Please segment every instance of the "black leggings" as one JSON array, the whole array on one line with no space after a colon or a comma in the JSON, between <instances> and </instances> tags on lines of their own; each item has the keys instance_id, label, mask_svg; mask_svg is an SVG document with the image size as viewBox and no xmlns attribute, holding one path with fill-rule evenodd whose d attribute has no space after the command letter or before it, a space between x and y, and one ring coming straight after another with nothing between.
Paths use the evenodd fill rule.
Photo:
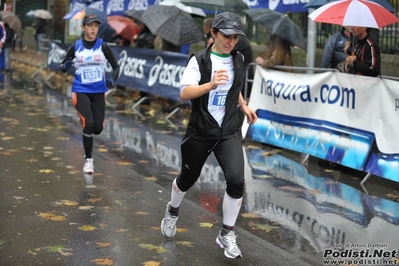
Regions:
<instances>
[{"instance_id":1,"label":"black leggings","mask_svg":"<svg viewBox=\"0 0 399 266\"><path fill-rule=\"evenodd\" d=\"M76 109L81 120L82 126L83 144L85 151L86 158L92 158L93 140L93 135L98 135L102 132L104 124L105 114L105 93L73 93L73 103Z\"/></svg>"},{"instance_id":2,"label":"black leggings","mask_svg":"<svg viewBox=\"0 0 399 266\"><path fill-rule=\"evenodd\" d=\"M213 150L216 158L224 173L227 186L226 191L229 196L237 199L243 197L244 185L244 161L241 138L235 137L230 139L220 141ZM181 172L176 181L179 189L184 192L191 188L199 178L203 166L212 151L210 151L218 141L216 140L200 140L185 136L181 144L182 164Z\"/></svg>"}]
</instances>

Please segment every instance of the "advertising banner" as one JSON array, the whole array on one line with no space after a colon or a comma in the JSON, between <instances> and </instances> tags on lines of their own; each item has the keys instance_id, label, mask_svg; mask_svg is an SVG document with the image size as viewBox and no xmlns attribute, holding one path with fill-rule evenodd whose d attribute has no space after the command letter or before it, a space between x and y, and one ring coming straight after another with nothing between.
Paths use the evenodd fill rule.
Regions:
<instances>
[{"instance_id":1,"label":"advertising banner","mask_svg":"<svg viewBox=\"0 0 399 266\"><path fill-rule=\"evenodd\" d=\"M307 154L352 168L390 179L399 182L399 137L396 124L399 114L399 82L378 78L328 72L316 74L304 74L290 73L267 69L257 66L249 106L257 112L258 116L257 123L249 127L245 122L243 126L243 134L254 140Z\"/></svg>"},{"instance_id":2,"label":"advertising banner","mask_svg":"<svg viewBox=\"0 0 399 266\"><path fill-rule=\"evenodd\" d=\"M115 84L161 96L163 98L172 100L177 102L181 102L180 96L179 83L189 57L188 55L179 53L139 48L128 47L110 46L117 60L120 67L120 75ZM59 67L60 63L66 54L67 50L70 45L55 42L51 42L49 48L48 63L48 69L55 71L59 71ZM112 67L108 64L107 69L107 75L111 75L112 71ZM74 68L71 68L68 73L74 75Z\"/></svg>"}]
</instances>

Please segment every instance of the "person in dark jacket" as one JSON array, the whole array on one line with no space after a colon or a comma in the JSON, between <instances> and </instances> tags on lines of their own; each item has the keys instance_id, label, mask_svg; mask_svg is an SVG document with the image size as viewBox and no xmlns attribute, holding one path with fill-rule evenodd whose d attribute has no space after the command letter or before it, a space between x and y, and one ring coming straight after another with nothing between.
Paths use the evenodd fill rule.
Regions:
<instances>
[{"instance_id":1,"label":"person in dark jacket","mask_svg":"<svg viewBox=\"0 0 399 266\"><path fill-rule=\"evenodd\" d=\"M371 76L375 77L381 75L381 63L380 50L378 44L373 41L368 34L367 27L357 27L354 26L350 27L351 33L357 38L357 42L354 48L353 54L348 55L346 59L348 68L348 73L353 74L360 75Z\"/></svg>"},{"instance_id":2,"label":"person in dark jacket","mask_svg":"<svg viewBox=\"0 0 399 266\"><path fill-rule=\"evenodd\" d=\"M15 31L12 29L10 27L4 20L3 22L6 34L5 43L4 41L3 50L5 58L5 71L11 71L11 51L13 46L13 42L15 35Z\"/></svg>"},{"instance_id":3,"label":"person in dark jacket","mask_svg":"<svg viewBox=\"0 0 399 266\"><path fill-rule=\"evenodd\" d=\"M156 36L151 33L151 32L146 25L142 22L139 22L137 23L140 29L140 31L138 35L133 37L135 41L136 47L142 48L153 49L154 49L155 45L154 44Z\"/></svg>"},{"instance_id":4,"label":"person in dark jacket","mask_svg":"<svg viewBox=\"0 0 399 266\"><path fill-rule=\"evenodd\" d=\"M40 18L36 18L35 22L33 24L34 32L34 36L37 43L37 52L40 53L43 49L43 39L45 38L46 34L46 20Z\"/></svg>"},{"instance_id":5,"label":"person in dark jacket","mask_svg":"<svg viewBox=\"0 0 399 266\"><path fill-rule=\"evenodd\" d=\"M244 160L242 146L242 137L239 110L246 115L247 123L252 124L256 122L257 116L255 112L247 106L241 92L243 85L243 54L233 49L238 41L239 36L245 36L242 30L241 22L237 15L229 12L225 12L217 15L213 22L211 32L214 42L207 48L191 56L183 73L180 83L180 96L183 101L191 100L192 108L187 128L181 144L182 165L180 175L172 182L172 193L170 202L166 205L165 216L161 223L161 233L167 237L173 237L176 232L176 225L179 215L179 207L187 191L195 184L199 177L203 166L209 156L213 151L224 172L227 186L223 199L223 224L216 239L216 244L223 249L226 257L231 258L238 258L243 256L237 244L234 228L242 202L244 190Z\"/></svg>"},{"instance_id":6,"label":"person in dark jacket","mask_svg":"<svg viewBox=\"0 0 399 266\"><path fill-rule=\"evenodd\" d=\"M323 54L320 66L322 68L336 68L338 64L346 59L347 55L344 50L347 41L349 41L350 35L349 27L342 27L340 31L330 36L326 41L324 45Z\"/></svg>"}]
</instances>

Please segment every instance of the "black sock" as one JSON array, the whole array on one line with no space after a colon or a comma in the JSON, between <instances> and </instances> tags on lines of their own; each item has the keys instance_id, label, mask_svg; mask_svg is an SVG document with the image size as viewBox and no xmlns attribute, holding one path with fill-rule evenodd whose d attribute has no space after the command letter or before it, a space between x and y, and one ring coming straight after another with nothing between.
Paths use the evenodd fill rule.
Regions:
<instances>
[{"instance_id":1,"label":"black sock","mask_svg":"<svg viewBox=\"0 0 399 266\"><path fill-rule=\"evenodd\" d=\"M226 235L231 231L233 231L234 227L223 225L223 227L221 231L221 235L224 235L222 236Z\"/></svg>"},{"instance_id":2,"label":"black sock","mask_svg":"<svg viewBox=\"0 0 399 266\"><path fill-rule=\"evenodd\" d=\"M175 208L171 206L169 210L169 214L173 216L178 216L179 214L179 207L177 208Z\"/></svg>"}]
</instances>

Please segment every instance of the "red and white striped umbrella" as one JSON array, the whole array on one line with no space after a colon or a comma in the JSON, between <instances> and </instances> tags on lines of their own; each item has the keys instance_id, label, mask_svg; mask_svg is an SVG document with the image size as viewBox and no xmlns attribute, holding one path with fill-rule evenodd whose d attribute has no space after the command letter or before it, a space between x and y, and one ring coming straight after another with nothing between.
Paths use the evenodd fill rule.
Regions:
<instances>
[{"instance_id":1,"label":"red and white striped umbrella","mask_svg":"<svg viewBox=\"0 0 399 266\"><path fill-rule=\"evenodd\" d=\"M332 24L336 24L344 26L353 26L375 28L381 28L394 23L399 22L399 19L388 10L377 3L365 0L339 0L324 5L317 9L308 16L312 21Z\"/></svg>"}]
</instances>

